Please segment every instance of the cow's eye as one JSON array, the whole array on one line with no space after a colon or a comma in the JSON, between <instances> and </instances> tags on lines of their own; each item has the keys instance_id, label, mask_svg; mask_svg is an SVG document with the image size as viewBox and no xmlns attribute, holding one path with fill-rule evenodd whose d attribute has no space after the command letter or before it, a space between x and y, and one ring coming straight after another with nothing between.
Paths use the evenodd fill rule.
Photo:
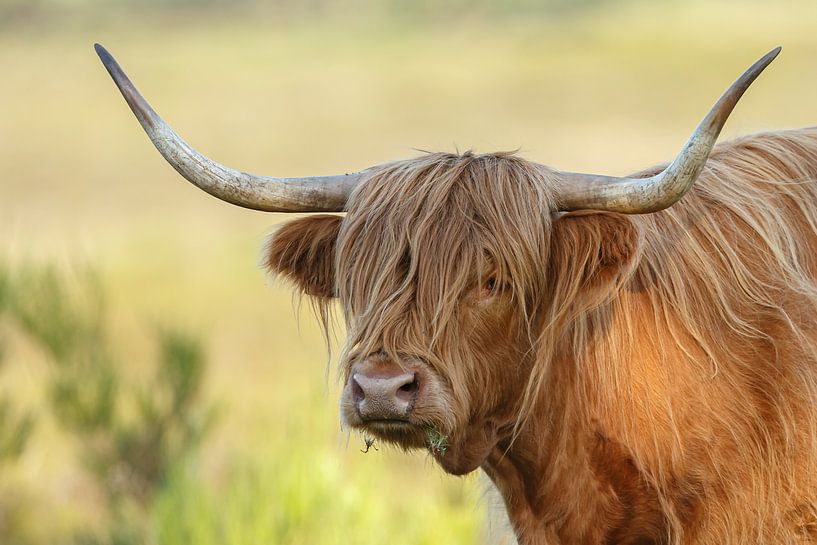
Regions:
<instances>
[{"instance_id":1,"label":"cow's eye","mask_svg":"<svg viewBox=\"0 0 817 545\"><path fill-rule=\"evenodd\" d=\"M497 281L495 276L490 276L483 283L481 291L483 296L486 297L494 294L497 288Z\"/></svg>"}]
</instances>

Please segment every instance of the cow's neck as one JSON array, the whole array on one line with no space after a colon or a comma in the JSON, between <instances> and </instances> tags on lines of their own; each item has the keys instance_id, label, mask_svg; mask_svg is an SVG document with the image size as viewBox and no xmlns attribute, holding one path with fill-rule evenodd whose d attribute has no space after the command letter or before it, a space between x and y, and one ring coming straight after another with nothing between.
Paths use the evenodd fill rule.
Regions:
<instances>
[{"instance_id":1,"label":"cow's neck","mask_svg":"<svg viewBox=\"0 0 817 545\"><path fill-rule=\"evenodd\" d=\"M564 399L542 399L537 412L529 417L513 442L509 436L499 441L481 466L494 483L504 499L509 517L521 545L623 543L622 538L636 536L640 543L660 543L666 538L666 523L653 490L648 487L624 447L606 432L604 426L595 421L588 421L587 413L570 412L569 408L582 406L568 397L580 390L565 383L547 389L551 396L564 395ZM554 377L559 382L571 382L569 377Z\"/></svg>"},{"instance_id":2,"label":"cow's neck","mask_svg":"<svg viewBox=\"0 0 817 545\"><path fill-rule=\"evenodd\" d=\"M598 481L589 462L586 441L573 436L570 432L576 428L568 422L555 422L546 418L530 418L513 443L509 438L499 442L481 466L494 483L504 499L510 521L522 545L535 545L547 543L586 543L601 542L604 532L600 530L599 520L608 502L606 495L598 493ZM596 498L593 505L587 505L587 498Z\"/></svg>"}]
</instances>

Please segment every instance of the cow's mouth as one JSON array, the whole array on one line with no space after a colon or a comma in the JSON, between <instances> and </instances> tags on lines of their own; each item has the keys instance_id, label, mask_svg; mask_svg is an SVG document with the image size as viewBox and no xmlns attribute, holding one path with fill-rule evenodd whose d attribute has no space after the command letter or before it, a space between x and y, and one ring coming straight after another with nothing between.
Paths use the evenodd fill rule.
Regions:
<instances>
[{"instance_id":1,"label":"cow's mouth","mask_svg":"<svg viewBox=\"0 0 817 545\"><path fill-rule=\"evenodd\" d=\"M425 446L425 436L424 427L413 423L406 419L370 419L368 420L363 420L355 426L364 433L388 442L395 444L404 448L421 448Z\"/></svg>"},{"instance_id":2,"label":"cow's mouth","mask_svg":"<svg viewBox=\"0 0 817 545\"><path fill-rule=\"evenodd\" d=\"M365 426L395 426L399 427L406 426L412 426L411 422L407 419L395 419L375 418L373 419L363 419L361 423Z\"/></svg>"}]
</instances>

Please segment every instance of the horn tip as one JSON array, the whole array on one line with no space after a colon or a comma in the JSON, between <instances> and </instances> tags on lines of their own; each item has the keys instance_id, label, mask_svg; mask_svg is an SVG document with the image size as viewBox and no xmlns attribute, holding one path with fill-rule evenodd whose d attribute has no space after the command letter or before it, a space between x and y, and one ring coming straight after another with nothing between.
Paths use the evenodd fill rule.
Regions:
<instances>
[{"instance_id":1,"label":"horn tip","mask_svg":"<svg viewBox=\"0 0 817 545\"><path fill-rule=\"evenodd\" d=\"M117 65L115 60L105 47L98 43L95 43L94 46L95 51L105 67L111 72Z\"/></svg>"},{"instance_id":2,"label":"horn tip","mask_svg":"<svg viewBox=\"0 0 817 545\"><path fill-rule=\"evenodd\" d=\"M778 46L769 51L766 56L771 58L772 59L776 58L782 50L782 46Z\"/></svg>"},{"instance_id":3,"label":"horn tip","mask_svg":"<svg viewBox=\"0 0 817 545\"><path fill-rule=\"evenodd\" d=\"M99 43L94 43L94 48L99 57L104 60L104 57L109 57L111 56L109 52Z\"/></svg>"},{"instance_id":4,"label":"horn tip","mask_svg":"<svg viewBox=\"0 0 817 545\"><path fill-rule=\"evenodd\" d=\"M763 70L774 61L782 50L782 46L777 46L771 50L758 60L747 72L755 72L755 76L759 74Z\"/></svg>"}]
</instances>

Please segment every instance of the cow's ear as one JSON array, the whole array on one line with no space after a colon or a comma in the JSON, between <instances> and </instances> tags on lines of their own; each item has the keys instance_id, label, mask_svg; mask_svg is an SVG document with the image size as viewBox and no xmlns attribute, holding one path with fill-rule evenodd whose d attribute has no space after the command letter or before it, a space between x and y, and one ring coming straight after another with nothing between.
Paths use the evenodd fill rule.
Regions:
<instances>
[{"instance_id":1,"label":"cow's ear","mask_svg":"<svg viewBox=\"0 0 817 545\"><path fill-rule=\"evenodd\" d=\"M566 214L555 220L553 225L550 262L554 273L564 281L572 282L579 280L584 293L591 295L589 305L600 303L632 268L636 262L639 251L640 237L638 228L628 216L614 213L587 211Z\"/></svg>"},{"instance_id":2,"label":"cow's ear","mask_svg":"<svg viewBox=\"0 0 817 545\"><path fill-rule=\"evenodd\" d=\"M272 274L282 276L295 283L299 289L307 295L326 298L335 297L335 249L342 217L331 215L313 215L285 223L272 234L265 245L261 258L263 267Z\"/></svg>"}]
</instances>

